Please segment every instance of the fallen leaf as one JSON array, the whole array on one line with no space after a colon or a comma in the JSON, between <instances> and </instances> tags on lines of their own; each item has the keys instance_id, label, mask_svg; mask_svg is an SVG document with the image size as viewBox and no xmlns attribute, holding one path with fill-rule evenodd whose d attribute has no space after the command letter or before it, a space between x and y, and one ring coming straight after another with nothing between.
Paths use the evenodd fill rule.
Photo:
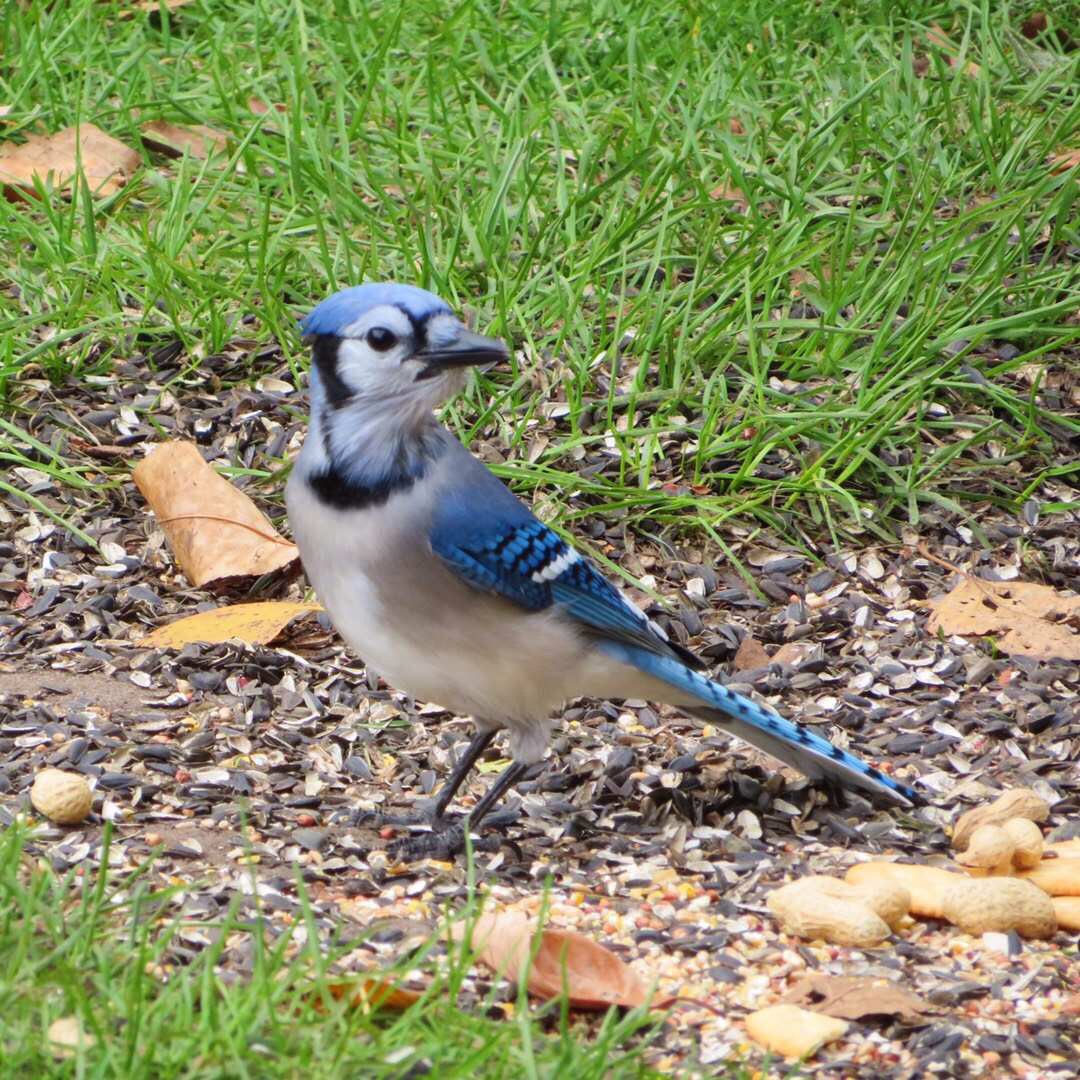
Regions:
<instances>
[{"instance_id":1,"label":"fallen leaf","mask_svg":"<svg viewBox=\"0 0 1080 1080\"><path fill-rule=\"evenodd\" d=\"M1080 596L1064 596L1047 586L1017 581L995 582L965 576L949 594L929 601L932 611L928 624L930 633L970 635L995 635L999 648L1011 655L1023 655L1039 659L1080 660Z\"/></svg>"},{"instance_id":2,"label":"fallen leaf","mask_svg":"<svg viewBox=\"0 0 1080 1080\"><path fill-rule=\"evenodd\" d=\"M1043 12L1034 12L1021 24L1021 32L1024 37L1029 39L1033 39L1046 30L1048 25L1047 15Z\"/></svg>"},{"instance_id":3,"label":"fallen leaf","mask_svg":"<svg viewBox=\"0 0 1080 1080\"><path fill-rule=\"evenodd\" d=\"M204 125L184 126L158 120L145 123L141 126L142 141L151 149L171 157L181 157L185 153L196 158L205 159L226 149L228 138L225 133Z\"/></svg>"},{"instance_id":4,"label":"fallen leaf","mask_svg":"<svg viewBox=\"0 0 1080 1080\"><path fill-rule=\"evenodd\" d=\"M193 0L138 0L140 1L122 10L117 14L120 19L133 19L137 13L154 13L165 7L170 12L190 4Z\"/></svg>"},{"instance_id":5,"label":"fallen leaf","mask_svg":"<svg viewBox=\"0 0 1080 1080\"><path fill-rule=\"evenodd\" d=\"M745 212L749 207L749 201L746 195L739 189L727 183L722 183L709 192L709 196L712 200L733 202L738 209Z\"/></svg>"},{"instance_id":6,"label":"fallen leaf","mask_svg":"<svg viewBox=\"0 0 1080 1080\"><path fill-rule=\"evenodd\" d=\"M480 915L472 927L472 942L480 961L505 979L516 982L528 964L535 946L535 955L526 977L528 993L545 1000L560 999L565 991L570 1005L581 1009L604 1010L614 1005L631 1008L650 1004L649 993L637 974L610 950L582 934L548 927L539 930L538 923L520 910L510 910ZM653 997L650 1005L655 1008L664 1008L673 999ZM468 929L457 923L453 933L460 939Z\"/></svg>"},{"instance_id":7,"label":"fallen leaf","mask_svg":"<svg viewBox=\"0 0 1080 1080\"><path fill-rule=\"evenodd\" d=\"M767 666L770 662L770 658L764 647L748 633L742 640L734 658L733 663L735 669L741 671L757 669Z\"/></svg>"},{"instance_id":8,"label":"fallen leaf","mask_svg":"<svg viewBox=\"0 0 1080 1080\"><path fill-rule=\"evenodd\" d=\"M1080 149L1074 149L1054 153L1050 155L1048 160L1051 167L1051 171L1056 174L1067 171L1080 165Z\"/></svg>"},{"instance_id":9,"label":"fallen leaf","mask_svg":"<svg viewBox=\"0 0 1080 1080\"><path fill-rule=\"evenodd\" d=\"M327 990L336 1001L346 1000L351 1008L367 1012L383 1009L403 1012L420 1000L422 994L395 985L380 976L365 976L358 979L342 981L328 985Z\"/></svg>"},{"instance_id":10,"label":"fallen leaf","mask_svg":"<svg viewBox=\"0 0 1080 1080\"><path fill-rule=\"evenodd\" d=\"M84 1031L78 1016L66 1016L53 1021L47 1032L47 1040L50 1049L57 1058L69 1058L75 1056L76 1051L91 1049L96 1041L93 1035Z\"/></svg>"},{"instance_id":11,"label":"fallen leaf","mask_svg":"<svg viewBox=\"0 0 1080 1080\"><path fill-rule=\"evenodd\" d=\"M230 578L259 576L283 568L298 559L296 546L282 538L248 496L231 485L205 462L195 444L177 441L160 444L133 469L133 479L157 516L184 573L196 587Z\"/></svg>"},{"instance_id":12,"label":"fallen leaf","mask_svg":"<svg viewBox=\"0 0 1080 1080\"><path fill-rule=\"evenodd\" d=\"M747 1016L745 1022L747 1031L752 1038L767 1049L793 1059L802 1058L814 1053L827 1043L842 1037L847 1031L850 1025L844 1020L825 1016L790 1004L778 1004L753 1012Z\"/></svg>"},{"instance_id":13,"label":"fallen leaf","mask_svg":"<svg viewBox=\"0 0 1080 1080\"><path fill-rule=\"evenodd\" d=\"M287 111L287 107L282 103L268 104L260 99L252 96L248 101L248 107L250 111L258 115L265 115L274 112L283 113Z\"/></svg>"},{"instance_id":14,"label":"fallen leaf","mask_svg":"<svg viewBox=\"0 0 1080 1080\"><path fill-rule=\"evenodd\" d=\"M217 643L239 639L251 644L267 644L276 639L293 620L321 609L319 605L290 602L266 601L226 606L179 619L157 628L139 640L139 646L146 648L181 648L190 643Z\"/></svg>"},{"instance_id":15,"label":"fallen leaf","mask_svg":"<svg viewBox=\"0 0 1080 1080\"><path fill-rule=\"evenodd\" d=\"M955 68L959 65L958 55L959 50L957 46L939 24L934 23L925 35L927 43L936 47L946 54L946 60L950 67ZM964 66L963 70L968 76L977 77L980 73L980 65L969 61Z\"/></svg>"},{"instance_id":16,"label":"fallen leaf","mask_svg":"<svg viewBox=\"0 0 1080 1080\"><path fill-rule=\"evenodd\" d=\"M50 135L30 135L22 144L9 144L0 149L0 184L23 191L34 192L35 181L48 182L58 191L67 189L81 167L92 192L110 194L120 189L139 165L140 157L138 153L91 124L84 123L76 127L70 127Z\"/></svg>"},{"instance_id":17,"label":"fallen leaf","mask_svg":"<svg viewBox=\"0 0 1080 1080\"><path fill-rule=\"evenodd\" d=\"M885 979L861 976L837 976L820 973L814 973L800 979L780 1001L831 1016L848 1020L858 1020L871 1016L884 1016L895 1017L911 1024L926 1023L928 1017L938 1011L913 993Z\"/></svg>"}]
</instances>

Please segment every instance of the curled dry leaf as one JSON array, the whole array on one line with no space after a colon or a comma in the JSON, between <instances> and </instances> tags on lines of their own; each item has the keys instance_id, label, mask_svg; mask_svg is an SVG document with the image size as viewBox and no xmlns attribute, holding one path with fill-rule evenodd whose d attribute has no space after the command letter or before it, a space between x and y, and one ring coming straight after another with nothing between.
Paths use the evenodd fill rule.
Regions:
<instances>
[{"instance_id":1,"label":"curled dry leaf","mask_svg":"<svg viewBox=\"0 0 1080 1080\"><path fill-rule=\"evenodd\" d=\"M225 133L204 125L183 126L158 120L145 123L140 128L143 142L151 149L171 157L181 157L185 153L196 158L205 159L226 149L228 138Z\"/></svg>"},{"instance_id":2,"label":"curled dry leaf","mask_svg":"<svg viewBox=\"0 0 1080 1080\"><path fill-rule=\"evenodd\" d=\"M927 1017L939 1011L915 994L886 979L863 976L836 976L823 973L814 973L799 980L780 1001L841 1019L856 1020L871 1016L891 1016L912 1024L924 1023Z\"/></svg>"},{"instance_id":3,"label":"curled dry leaf","mask_svg":"<svg viewBox=\"0 0 1080 1080\"><path fill-rule=\"evenodd\" d=\"M959 49L941 26L935 23L926 33L926 42L943 52L950 67L957 68L960 62L958 56ZM973 62L967 62L963 69L968 76L977 77L980 73L980 66Z\"/></svg>"},{"instance_id":4,"label":"curled dry leaf","mask_svg":"<svg viewBox=\"0 0 1080 1080\"><path fill-rule=\"evenodd\" d=\"M350 1007L365 1012L369 1012L381 1009L403 1012L421 999L420 993L396 986L393 982L377 975L328 984L327 990L334 999L340 1001L347 1001Z\"/></svg>"},{"instance_id":5,"label":"curled dry leaf","mask_svg":"<svg viewBox=\"0 0 1080 1080\"><path fill-rule=\"evenodd\" d=\"M1080 149L1071 149L1057 152L1050 155L1049 162L1052 173L1061 173L1080 166Z\"/></svg>"},{"instance_id":6,"label":"curled dry leaf","mask_svg":"<svg viewBox=\"0 0 1080 1080\"><path fill-rule=\"evenodd\" d=\"M140 164L140 155L89 122L48 135L30 135L22 144L9 144L0 149L0 184L19 191L34 192L36 180L51 182L56 190L66 190L81 168L91 191L98 194L110 194L120 189Z\"/></svg>"},{"instance_id":7,"label":"curled dry leaf","mask_svg":"<svg viewBox=\"0 0 1080 1080\"><path fill-rule=\"evenodd\" d=\"M217 643L238 639L251 644L268 644L277 638L294 619L322 609L316 604L268 601L227 606L189 616L157 628L139 641L140 647L179 649L190 643Z\"/></svg>"},{"instance_id":8,"label":"curled dry leaf","mask_svg":"<svg viewBox=\"0 0 1080 1080\"><path fill-rule=\"evenodd\" d=\"M257 577L280 569L299 559L296 546L282 538L249 498L217 473L204 461L194 443L177 441L161 444L132 470L134 480L158 518L181 567L192 584L200 586L234 577Z\"/></svg>"},{"instance_id":9,"label":"curled dry leaf","mask_svg":"<svg viewBox=\"0 0 1080 1080\"><path fill-rule=\"evenodd\" d=\"M824 1045L843 1036L850 1026L846 1021L803 1009L791 1004L778 1004L753 1012L746 1017L746 1026L749 1036L767 1049L793 1059L802 1058L814 1053Z\"/></svg>"},{"instance_id":10,"label":"curled dry leaf","mask_svg":"<svg viewBox=\"0 0 1080 1080\"><path fill-rule=\"evenodd\" d=\"M577 1008L603 1010L612 1006L639 1007L650 1003L648 991L635 972L610 950L580 933L547 927L541 930L536 922L522 911L509 910L482 914L472 927L472 942L480 961L507 980L517 981L528 966L526 985L530 994L545 1000L561 998L565 990L569 1004ZM652 1007L664 1007L672 999L651 998ZM455 937L462 938L468 929L458 924L452 929ZM535 954L530 968L529 961L535 946Z\"/></svg>"},{"instance_id":11,"label":"curled dry leaf","mask_svg":"<svg viewBox=\"0 0 1080 1080\"><path fill-rule=\"evenodd\" d=\"M999 648L1011 655L1023 655L1045 660L1055 659L1080 660L1080 596L1065 596L1046 586L1018 581L993 582L966 576L949 594L930 601L932 612L927 626L931 633L970 635L995 635Z\"/></svg>"},{"instance_id":12,"label":"curled dry leaf","mask_svg":"<svg viewBox=\"0 0 1080 1080\"><path fill-rule=\"evenodd\" d=\"M732 202L739 211L744 212L749 208L749 198L738 188L726 182L720 184L709 192L709 197L714 200Z\"/></svg>"}]
</instances>

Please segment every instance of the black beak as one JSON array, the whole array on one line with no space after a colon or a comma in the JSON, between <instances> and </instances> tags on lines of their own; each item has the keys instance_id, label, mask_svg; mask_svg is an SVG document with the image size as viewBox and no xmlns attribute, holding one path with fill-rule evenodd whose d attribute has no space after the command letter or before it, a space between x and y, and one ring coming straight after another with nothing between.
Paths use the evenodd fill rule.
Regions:
<instances>
[{"instance_id":1,"label":"black beak","mask_svg":"<svg viewBox=\"0 0 1080 1080\"><path fill-rule=\"evenodd\" d=\"M422 349L414 357L425 362L425 366L417 376L417 380L431 378L452 367L491 365L505 360L509 354L507 346L500 340L487 337L462 329L453 342L433 348Z\"/></svg>"}]
</instances>

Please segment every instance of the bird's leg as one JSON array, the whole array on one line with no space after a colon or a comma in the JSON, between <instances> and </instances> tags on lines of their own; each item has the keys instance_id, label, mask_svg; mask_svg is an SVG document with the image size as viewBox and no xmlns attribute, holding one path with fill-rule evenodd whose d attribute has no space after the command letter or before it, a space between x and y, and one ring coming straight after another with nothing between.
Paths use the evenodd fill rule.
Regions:
<instances>
[{"instance_id":1,"label":"bird's leg","mask_svg":"<svg viewBox=\"0 0 1080 1080\"><path fill-rule=\"evenodd\" d=\"M411 861L423 858L451 858L465 848L466 830L474 831L506 792L522 779L531 767L527 763L511 762L496 779L468 814L463 822L404 839L390 846L389 851L403 861Z\"/></svg>"},{"instance_id":2,"label":"bird's leg","mask_svg":"<svg viewBox=\"0 0 1080 1080\"><path fill-rule=\"evenodd\" d=\"M471 740L463 755L459 759L439 793L433 808L433 818L438 819L443 817L452 799L477 761L494 739L496 731L492 730L478 731Z\"/></svg>"},{"instance_id":3,"label":"bird's leg","mask_svg":"<svg viewBox=\"0 0 1080 1080\"><path fill-rule=\"evenodd\" d=\"M395 816L387 815L377 815L377 821L384 824L405 826L426 824L437 825L443 822L448 806L473 767L495 737L496 730L476 732L463 754L456 763L433 804L412 815ZM364 820L370 823L370 817L366 815Z\"/></svg>"}]
</instances>

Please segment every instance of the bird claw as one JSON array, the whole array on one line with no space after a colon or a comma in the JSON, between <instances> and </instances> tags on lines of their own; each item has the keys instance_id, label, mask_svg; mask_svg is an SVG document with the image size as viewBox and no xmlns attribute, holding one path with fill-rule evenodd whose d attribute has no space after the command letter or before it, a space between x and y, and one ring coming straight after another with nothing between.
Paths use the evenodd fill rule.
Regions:
<instances>
[{"instance_id":1,"label":"bird claw","mask_svg":"<svg viewBox=\"0 0 1080 1080\"><path fill-rule=\"evenodd\" d=\"M433 829L396 840L387 847L387 853L398 861L408 863L428 859L451 861L466 849L466 824L460 820L443 819L432 823ZM471 840L473 851L497 851L501 843L501 837L495 835L483 837L472 836Z\"/></svg>"}]
</instances>

